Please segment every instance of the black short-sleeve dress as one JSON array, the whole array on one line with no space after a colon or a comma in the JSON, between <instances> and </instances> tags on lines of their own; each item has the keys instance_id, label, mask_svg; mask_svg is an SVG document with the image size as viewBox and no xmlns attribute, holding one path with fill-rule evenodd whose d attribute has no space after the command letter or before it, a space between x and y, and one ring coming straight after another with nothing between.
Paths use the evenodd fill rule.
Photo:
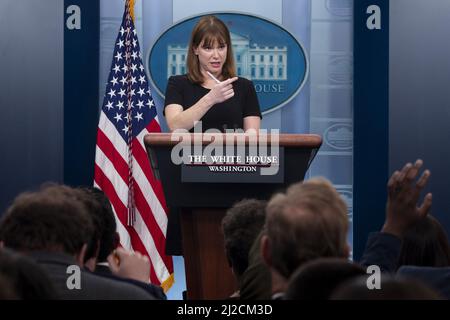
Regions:
<instances>
[{"instance_id":1,"label":"black short-sleeve dress","mask_svg":"<svg viewBox=\"0 0 450 320\"><path fill-rule=\"evenodd\" d=\"M243 118L250 116L256 116L261 117L260 109L253 83L249 80L240 77L232 84L235 95L231 98L221 103L215 105L201 118L203 131L213 128L217 129L223 132L227 129L243 129ZM165 106L172 104L179 104L186 110L192 106L211 90L198 84L194 84L188 79L187 75L170 76L167 86L165 100Z\"/></svg>"},{"instance_id":2,"label":"black short-sleeve dress","mask_svg":"<svg viewBox=\"0 0 450 320\"><path fill-rule=\"evenodd\" d=\"M249 80L240 77L232 84L235 95L231 98L221 103L214 105L202 118L202 132L214 128L224 132L228 129L244 129L243 118L250 116L257 116L262 118L256 92L253 83ZM167 87L165 98L165 107L171 104L177 104L183 106L184 110L188 109L211 90L198 84L194 84L188 79L187 75L170 76ZM180 212L179 208L170 208L168 223L166 246L166 254L173 255L182 255L181 231L180 230L179 216ZM189 131L193 132L194 128Z\"/></svg>"}]
</instances>

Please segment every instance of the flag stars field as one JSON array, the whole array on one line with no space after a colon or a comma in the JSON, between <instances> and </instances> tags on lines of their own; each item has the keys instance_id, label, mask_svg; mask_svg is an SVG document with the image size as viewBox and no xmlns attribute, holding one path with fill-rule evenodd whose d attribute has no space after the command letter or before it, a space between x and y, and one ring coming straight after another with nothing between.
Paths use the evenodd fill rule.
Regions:
<instances>
[{"instance_id":1,"label":"flag stars field","mask_svg":"<svg viewBox=\"0 0 450 320\"><path fill-rule=\"evenodd\" d=\"M110 82L112 83L113 87L114 86L118 84L118 78L114 77L113 78Z\"/></svg>"},{"instance_id":2,"label":"flag stars field","mask_svg":"<svg viewBox=\"0 0 450 320\"><path fill-rule=\"evenodd\" d=\"M141 96L145 94L145 92L144 88L139 88L138 95L139 93L140 97L143 97Z\"/></svg>"},{"instance_id":3,"label":"flag stars field","mask_svg":"<svg viewBox=\"0 0 450 320\"><path fill-rule=\"evenodd\" d=\"M108 111L113 108L114 108L112 102L110 101L109 100L105 107L109 110Z\"/></svg>"},{"instance_id":4,"label":"flag stars field","mask_svg":"<svg viewBox=\"0 0 450 320\"><path fill-rule=\"evenodd\" d=\"M111 98L116 95L115 92L116 91L111 88L109 93L107 94L110 95Z\"/></svg>"}]
</instances>

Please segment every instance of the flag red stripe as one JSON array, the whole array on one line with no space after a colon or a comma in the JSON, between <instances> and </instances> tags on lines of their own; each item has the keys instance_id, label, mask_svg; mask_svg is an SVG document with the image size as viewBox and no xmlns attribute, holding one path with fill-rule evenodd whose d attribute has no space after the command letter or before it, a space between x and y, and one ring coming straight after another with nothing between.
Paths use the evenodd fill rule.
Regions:
<instances>
[{"instance_id":1,"label":"flag red stripe","mask_svg":"<svg viewBox=\"0 0 450 320\"><path fill-rule=\"evenodd\" d=\"M123 157L116 149L108 138L99 128L97 138L97 145L109 159L113 165L117 172L125 183L128 184L128 165L125 161Z\"/></svg>"},{"instance_id":2,"label":"flag red stripe","mask_svg":"<svg viewBox=\"0 0 450 320\"><path fill-rule=\"evenodd\" d=\"M167 209L164 194L162 188L161 182L154 177L152 169L151 169L149 160L146 152L139 143L135 137L133 144L133 154L135 158L138 162L147 179L152 187L156 196L167 215Z\"/></svg>"},{"instance_id":3,"label":"flag red stripe","mask_svg":"<svg viewBox=\"0 0 450 320\"><path fill-rule=\"evenodd\" d=\"M125 227L126 224L123 224L123 221L126 221L126 211L124 212L120 209L123 204L117 195L112 184L103 172L99 166L95 163L94 179L97 184L106 195L110 201L115 210L117 217L122 223Z\"/></svg>"},{"instance_id":4,"label":"flag red stripe","mask_svg":"<svg viewBox=\"0 0 450 320\"><path fill-rule=\"evenodd\" d=\"M167 217L167 208L165 205L165 200L160 181L156 180L153 175L151 170L149 161L146 153L135 137L133 144L133 155L147 178L152 188ZM121 155L112 144L100 128L98 131L98 146L113 164L116 170L122 178L122 179L126 184L128 180L128 166L127 164Z\"/></svg>"},{"instance_id":5,"label":"flag red stripe","mask_svg":"<svg viewBox=\"0 0 450 320\"><path fill-rule=\"evenodd\" d=\"M136 206L141 215L142 219L145 223L152 237L156 247L165 265L167 266L168 262L171 258L165 255L165 237L155 219L151 209L146 200L142 192L137 184L134 184L134 190L135 200Z\"/></svg>"},{"instance_id":6,"label":"flag red stripe","mask_svg":"<svg viewBox=\"0 0 450 320\"><path fill-rule=\"evenodd\" d=\"M100 167L95 163L95 180L96 182L106 194L115 210L119 219L126 229L130 237L133 248L133 250L144 254L150 258L148 253L139 236L133 228L126 225L127 208L125 206L119 198L116 192L114 187L111 182L104 174ZM151 275L151 279L152 283L160 284L155 272L153 264L150 271Z\"/></svg>"},{"instance_id":7,"label":"flag red stripe","mask_svg":"<svg viewBox=\"0 0 450 320\"><path fill-rule=\"evenodd\" d=\"M150 237L149 241L151 241L151 248L147 247L148 253L151 255L154 249L156 254L152 261L155 267L157 266L158 273L161 280L165 278L167 273L171 273L173 269L171 258L164 257L161 253L165 253L165 239L160 227L158 224L156 229L150 227L149 222L145 217L149 217L156 223L155 216L151 215L149 216L147 212L150 208L147 203L146 198L144 198L142 192L140 192L142 199L146 206L139 202L140 206L137 208L140 220L143 224L143 228L146 229L146 234L142 234L141 237L142 241L147 241L145 237ZM98 150L102 153L106 160L97 159L100 161L109 161L106 163L97 163L100 169L106 170L104 173L107 178L118 174L114 169L113 165L100 148ZM122 193L127 191L122 188L127 188L126 183L119 178L121 185L115 185L115 188L122 189ZM126 195L116 193L119 200L125 207L126 199ZM164 213L158 202L158 214L166 214ZM139 185L135 183L135 190L141 191ZM159 241L155 241L153 238L159 239L162 234L162 243ZM158 242L162 245L158 247ZM125 216L127 215L127 211L125 211ZM153 201L157 201L156 197ZM162 227L165 231L165 226ZM138 230L138 234L140 234Z\"/></svg>"},{"instance_id":8,"label":"flag red stripe","mask_svg":"<svg viewBox=\"0 0 450 320\"><path fill-rule=\"evenodd\" d=\"M140 254L145 254L149 259L151 265L150 272L150 280L153 284L157 284L160 285L161 283L157 276L155 272L155 268L153 265L148 253L139 236L133 227L129 227L127 226L126 228L130 236L132 245L133 246L133 250L142 253Z\"/></svg>"},{"instance_id":9,"label":"flag red stripe","mask_svg":"<svg viewBox=\"0 0 450 320\"><path fill-rule=\"evenodd\" d=\"M146 126L147 131L152 132L161 132L161 129L159 124L156 120L155 118Z\"/></svg>"}]
</instances>

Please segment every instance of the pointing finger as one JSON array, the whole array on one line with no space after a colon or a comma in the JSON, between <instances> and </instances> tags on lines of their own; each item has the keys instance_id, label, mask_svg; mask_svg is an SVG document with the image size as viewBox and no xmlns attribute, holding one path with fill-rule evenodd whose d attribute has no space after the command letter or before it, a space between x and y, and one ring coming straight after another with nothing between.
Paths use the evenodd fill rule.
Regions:
<instances>
[{"instance_id":1,"label":"pointing finger","mask_svg":"<svg viewBox=\"0 0 450 320\"><path fill-rule=\"evenodd\" d=\"M234 78L230 78L222 82L222 83L226 84L230 84L236 81L237 79L238 81L238 77L232 77Z\"/></svg>"}]
</instances>

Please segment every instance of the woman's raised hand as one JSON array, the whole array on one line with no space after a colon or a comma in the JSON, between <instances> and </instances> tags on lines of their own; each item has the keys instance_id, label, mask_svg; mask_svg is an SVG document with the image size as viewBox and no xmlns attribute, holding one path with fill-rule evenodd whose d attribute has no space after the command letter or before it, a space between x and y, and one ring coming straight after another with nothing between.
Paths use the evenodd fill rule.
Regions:
<instances>
[{"instance_id":1,"label":"woman's raised hand","mask_svg":"<svg viewBox=\"0 0 450 320\"><path fill-rule=\"evenodd\" d=\"M213 104L215 104L223 102L229 99L234 96L234 92L233 88L232 83L238 79L238 77L233 77L221 82L216 84L210 91L208 94L210 97Z\"/></svg>"}]
</instances>

